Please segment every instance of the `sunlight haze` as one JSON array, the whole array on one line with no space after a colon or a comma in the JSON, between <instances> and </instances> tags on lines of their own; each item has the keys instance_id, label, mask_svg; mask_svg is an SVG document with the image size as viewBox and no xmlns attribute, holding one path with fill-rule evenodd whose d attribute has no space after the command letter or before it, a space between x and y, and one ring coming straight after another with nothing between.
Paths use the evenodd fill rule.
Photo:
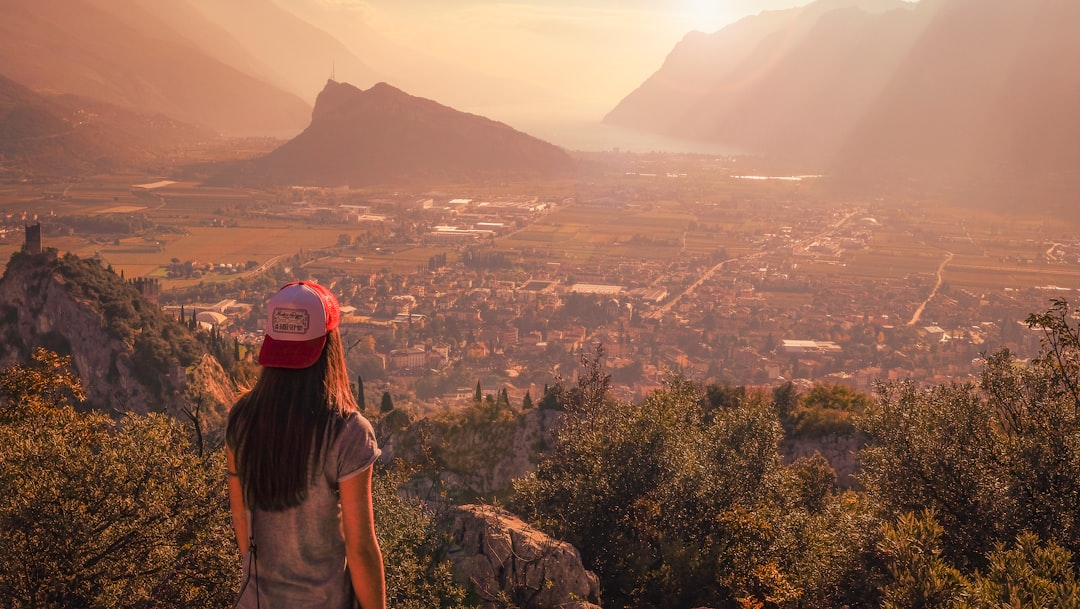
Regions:
<instances>
[{"instance_id":1,"label":"sunlight haze","mask_svg":"<svg viewBox=\"0 0 1080 609\"><path fill-rule=\"evenodd\" d=\"M276 0L279 4L337 36L361 58L373 51L370 44L372 33L388 42L467 70L512 81L522 87L523 98L510 104L478 98L463 108L513 122L541 116L595 121L660 67L673 46L691 30L712 32L743 16L806 4L799 0L739 0L721 3L704 0L658 1L654 0L618 1L610 0L523 2L486 2L478 0L401 2L390 0ZM436 91L440 73L432 73L428 84Z\"/></svg>"}]
</instances>

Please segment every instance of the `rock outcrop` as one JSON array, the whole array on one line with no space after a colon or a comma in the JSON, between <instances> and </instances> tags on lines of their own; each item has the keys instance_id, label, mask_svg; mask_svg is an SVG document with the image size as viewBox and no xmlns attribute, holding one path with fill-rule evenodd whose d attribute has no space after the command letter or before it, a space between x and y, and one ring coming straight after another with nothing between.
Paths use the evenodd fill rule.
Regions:
<instances>
[{"instance_id":1,"label":"rock outcrop","mask_svg":"<svg viewBox=\"0 0 1080 609\"><path fill-rule=\"evenodd\" d=\"M485 607L502 607L499 596L508 596L516 606L526 609L599 609L600 593L598 576L583 567L578 550L566 542L558 541L531 527L512 514L492 506L466 505L451 508L449 529L453 545L450 556L458 580L471 586L483 600Z\"/></svg>"},{"instance_id":2,"label":"rock outcrop","mask_svg":"<svg viewBox=\"0 0 1080 609\"><path fill-rule=\"evenodd\" d=\"M842 488L853 488L857 486L857 476L859 472L859 466L856 456L857 452L865 447L868 439L859 434L830 434L817 438L785 439L780 446L785 462L789 463L800 458L808 458L818 454L826 458L837 475L837 484Z\"/></svg>"},{"instance_id":3,"label":"rock outcrop","mask_svg":"<svg viewBox=\"0 0 1080 609\"><path fill-rule=\"evenodd\" d=\"M156 305L144 299L134 288L96 262L69 255L60 258L52 251L36 255L14 254L0 282L0 367L26 361L37 346L70 356L87 395L87 406L111 412L166 412L179 417L190 404L190 396L186 395L189 374L197 374L205 415L222 411L222 402L230 403L236 390L218 363L188 331L164 315Z\"/></svg>"}]
</instances>

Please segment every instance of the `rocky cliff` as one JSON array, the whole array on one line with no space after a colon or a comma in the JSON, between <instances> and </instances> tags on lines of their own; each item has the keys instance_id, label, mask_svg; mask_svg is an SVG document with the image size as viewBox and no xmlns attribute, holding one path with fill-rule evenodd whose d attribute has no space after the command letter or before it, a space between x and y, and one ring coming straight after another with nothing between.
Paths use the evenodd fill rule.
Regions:
<instances>
[{"instance_id":1,"label":"rocky cliff","mask_svg":"<svg viewBox=\"0 0 1080 609\"><path fill-rule=\"evenodd\" d=\"M0 367L27 360L32 350L40 346L70 356L87 394L87 406L113 412L167 412L183 419L183 410L191 404L194 394L189 389L188 376L198 377L192 385L202 397L202 415L214 419L234 397L235 389L220 365L186 329L164 315L156 305L143 298L136 289L96 261L48 252L37 255L14 253L0 282Z\"/></svg>"}]
</instances>

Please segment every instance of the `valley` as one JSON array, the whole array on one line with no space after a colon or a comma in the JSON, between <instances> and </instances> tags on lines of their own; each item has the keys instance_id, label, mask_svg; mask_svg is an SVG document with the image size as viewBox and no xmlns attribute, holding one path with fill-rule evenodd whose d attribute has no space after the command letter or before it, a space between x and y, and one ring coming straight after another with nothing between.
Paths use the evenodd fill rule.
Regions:
<instances>
[{"instance_id":1,"label":"valley","mask_svg":"<svg viewBox=\"0 0 1080 609\"><path fill-rule=\"evenodd\" d=\"M979 374L981 355L1005 346L1020 354L1035 354L1041 334L1027 329L1022 320L1080 287L1080 243L1070 222L1053 216L974 213L945 200L882 191L875 196L842 195L827 176L790 180L746 180L743 176L772 174L751 158L613 152L576 154L583 170L577 178L407 187L257 189L202 186L195 181L134 174L99 176L72 183L7 185L0 196L0 256L21 248L25 223L41 222L44 246L99 260L125 277L157 280L163 305L226 313L218 301L238 301L245 305L224 316L220 330L253 347L259 339L258 306L277 282L300 276L315 278L339 291L351 314L342 325L354 340L367 336L352 355L353 374L421 413L469 404L475 382L520 402L526 394L537 400L555 379L576 375L576 355L603 343L618 397L641 400L672 370L697 381L760 385L842 383L867 392L878 379L910 378L926 384L970 380Z\"/></svg>"}]
</instances>

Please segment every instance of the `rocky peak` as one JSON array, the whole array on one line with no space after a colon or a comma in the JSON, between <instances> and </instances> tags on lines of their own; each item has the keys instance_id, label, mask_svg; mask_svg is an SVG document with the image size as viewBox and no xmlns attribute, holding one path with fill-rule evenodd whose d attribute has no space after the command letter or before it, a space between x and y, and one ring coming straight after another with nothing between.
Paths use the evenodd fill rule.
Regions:
<instances>
[{"instance_id":1,"label":"rocky peak","mask_svg":"<svg viewBox=\"0 0 1080 609\"><path fill-rule=\"evenodd\" d=\"M80 259L73 255L57 256L55 249L37 255L14 253L0 282L0 367L27 361L34 348L43 347L70 357L87 394L87 406L111 412L166 412L178 416L187 404L189 374L199 375L198 387L207 417L219 417L235 395L235 388L218 363L187 330L163 314L155 304L145 299L136 289L96 261Z\"/></svg>"}]
</instances>

